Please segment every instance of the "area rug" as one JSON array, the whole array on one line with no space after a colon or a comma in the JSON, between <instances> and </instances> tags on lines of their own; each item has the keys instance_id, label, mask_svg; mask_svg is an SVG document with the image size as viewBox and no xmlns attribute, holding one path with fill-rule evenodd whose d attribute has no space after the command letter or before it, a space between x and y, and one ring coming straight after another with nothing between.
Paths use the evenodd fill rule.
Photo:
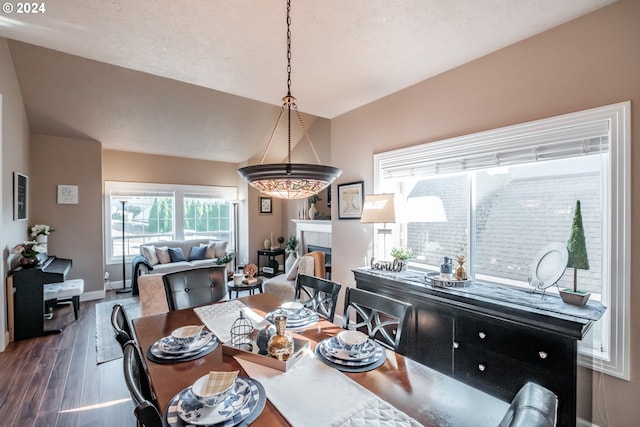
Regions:
<instances>
[{"instance_id":1,"label":"area rug","mask_svg":"<svg viewBox=\"0 0 640 427\"><path fill-rule=\"evenodd\" d=\"M116 339L110 320L112 309L115 304L119 304L123 305L130 320L141 316L139 297L113 300L96 304L96 363L99 364L120 358L123 354L120 346Z\"/></svg>"}]
</instances>

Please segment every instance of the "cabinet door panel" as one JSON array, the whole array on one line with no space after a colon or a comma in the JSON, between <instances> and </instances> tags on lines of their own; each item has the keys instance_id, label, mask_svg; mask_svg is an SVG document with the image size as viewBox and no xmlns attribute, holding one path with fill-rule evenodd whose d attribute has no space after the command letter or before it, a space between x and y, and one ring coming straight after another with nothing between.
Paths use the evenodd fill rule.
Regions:
<instances>
[{"instance_id":1,"label":"cabinet door panel","mask_svg":"<svg viewBox=\"0 0 640 427\"><path fill-rule=\"evenodd\" d=\"M420 362L425 364L445 374L449 375L453 375L453 343L454 319L450 314L446 314L441 308L434 304L421 303L414 305L414 311L417 318L417 356Z\"/></svg>"}]
</instances>

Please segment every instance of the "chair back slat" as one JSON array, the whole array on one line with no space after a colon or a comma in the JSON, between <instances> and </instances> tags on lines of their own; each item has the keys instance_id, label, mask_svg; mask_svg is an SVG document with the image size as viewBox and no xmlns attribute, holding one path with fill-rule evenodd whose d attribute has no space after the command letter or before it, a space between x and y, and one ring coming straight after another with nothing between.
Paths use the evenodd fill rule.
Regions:
<instances>
[{"instance_id":1,"label":"chair back slat","mask_svg":"<svg viewBox=\"0 0 640 427\"><path fill-rule=\"evenodd\" d=\"M339 293L341 288L340 284L324 279L299 273L296 279L295 299L304 304L304 306L314 311L333 322Z\"/></svg>"},{"instance_id":2,"label":"chair back slat","mask_svg":"<svg viewBox=\"0 0 640 427\"><path fill-rule=\"evenodd\" d=\"M360 330L368 334L370 338L374 339L381 344L396 351L401 352L401 339L403 330L406 326L413 307L408 303L361 289L350 287L346 289L344 312L344 328ZM350 318L351 311L355 314L355 318Z\"/></svg>"},{"instance_id":3,"label":"chair back slat","mask_svg":"<svg viewBox=\"0 0 640 427\"><path fill-rule=\"evenodd\" d=\"M155 396L151 388L149 378L144 365L139 347L132 339L125 344L123 351L123 370L125 382L132 398L136 406L146 401L150 402L154 405L157 405Z\"/></svg>"}]
</instances>

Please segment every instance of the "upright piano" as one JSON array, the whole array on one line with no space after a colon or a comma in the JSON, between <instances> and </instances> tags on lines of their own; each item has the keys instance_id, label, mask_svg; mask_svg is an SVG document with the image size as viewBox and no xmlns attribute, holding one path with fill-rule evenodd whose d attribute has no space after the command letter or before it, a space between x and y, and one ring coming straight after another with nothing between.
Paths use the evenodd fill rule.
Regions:
<instances>
[{"instance_id":1,"label":"upright piano","mask_svg":"<svg viewBox=\"0 0 640 427\"><path fill-rule=\"evenodd\" d=\"M44 330L44 311L43 284L62 282L66 280L66 276L72 265L72 260L40 254L40 265L28 268L18 267L11 271L7 279L8 317L10 341L15 341L60 332L60 330Z\"/></svg>"}]
</instances>

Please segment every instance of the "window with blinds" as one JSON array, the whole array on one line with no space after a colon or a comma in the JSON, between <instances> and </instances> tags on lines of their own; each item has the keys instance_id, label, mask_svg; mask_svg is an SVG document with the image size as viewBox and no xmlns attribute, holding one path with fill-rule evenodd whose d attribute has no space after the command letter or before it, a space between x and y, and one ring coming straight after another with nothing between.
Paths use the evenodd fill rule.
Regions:
<instances>
[{"instance_id":1,"label":"window with blinds","mask_svg":"<svg viewBox=\"0 0 640 427\"><path fill-rule=\"evenodd\" d=\"M578 288L592 293L591 297L608 307L605 317L594 330L594 347L587 350L602 361L601 370L623 378L628 377L628 330L623 324L628 318L629 266L630 183L629 178L629 102L381 153L374 156L374 183L375 193L395 193L399 221L394 225L393 245L409 246L413 251L412 268L424 271L438 271L443 258L463 254L469 257L465 269L477 283L487 282L530 289L532 266L538 253L550 243L566 243L569 237L576 203L580 199L590 270L578 270ZM567 269L557 287L573 287L573 269ZM375 258L388 258L376 248Z\"/></svg>"}]
</instances>

